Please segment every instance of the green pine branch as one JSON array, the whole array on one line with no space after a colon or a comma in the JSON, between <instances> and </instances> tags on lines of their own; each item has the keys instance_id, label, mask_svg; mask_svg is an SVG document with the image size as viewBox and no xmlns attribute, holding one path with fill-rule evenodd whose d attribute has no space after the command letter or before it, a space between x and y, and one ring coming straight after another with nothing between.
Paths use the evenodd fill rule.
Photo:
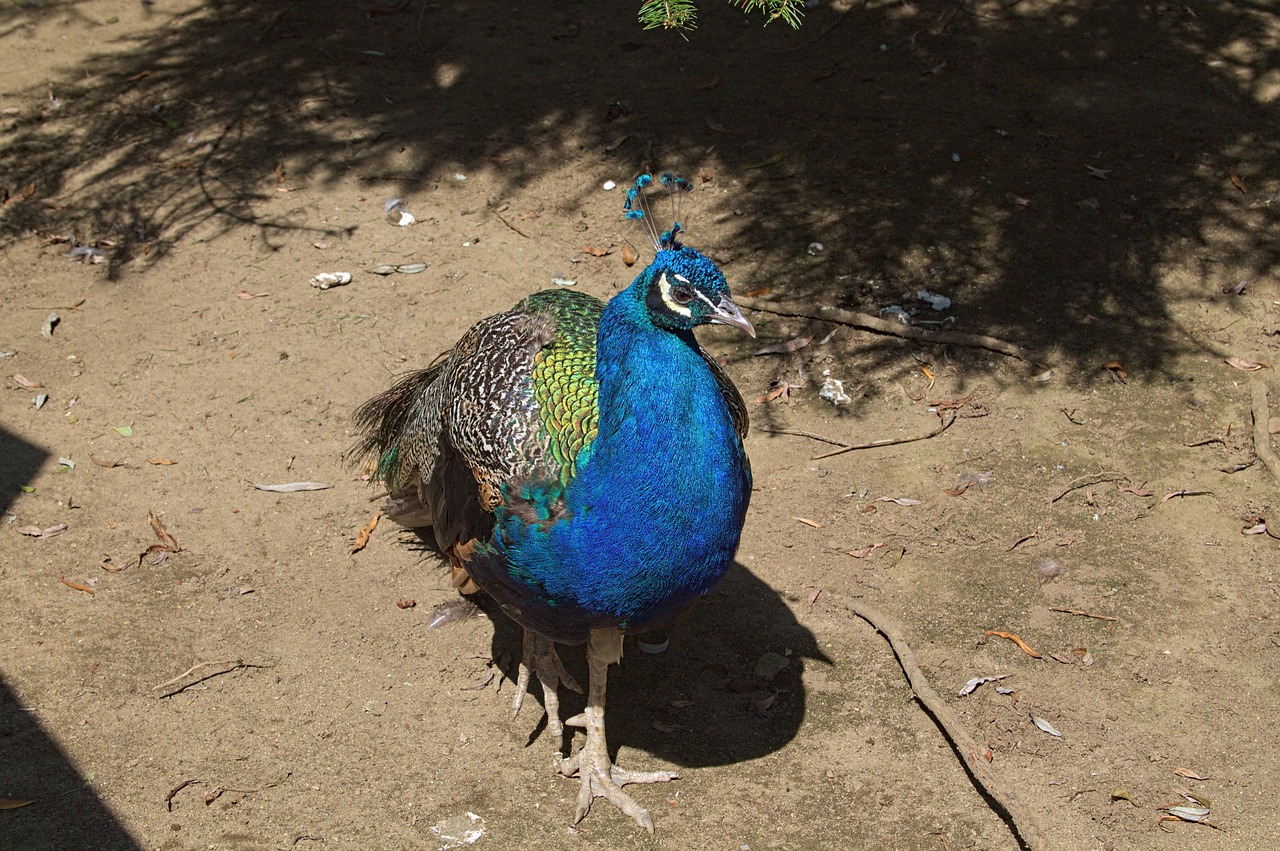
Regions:
<instances>
[{"instance_id":1,"label":"green pine branch","mask_svg":"<svg viewBox=\"0 0 1280 851\"><path fill-rule=\"evenodd\" d=\"M696 28L696 8L692 0L645 0L638 13L638 19L645 29L663 28L667 29L690 30ZM734 5L749 13L758 11L764 14L766 25L780 19L793 28L799 27L803 13L803 0L728 0Z\"/></svg>"}]
</instances>

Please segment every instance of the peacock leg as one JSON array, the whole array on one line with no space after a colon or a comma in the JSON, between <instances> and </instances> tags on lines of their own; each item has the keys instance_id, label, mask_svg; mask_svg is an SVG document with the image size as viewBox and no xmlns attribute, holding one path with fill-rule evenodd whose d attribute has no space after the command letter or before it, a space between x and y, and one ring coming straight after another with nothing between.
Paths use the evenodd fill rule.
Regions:
<instances>
[{"instance_id":1,"label":"peacock leg","mask_svg":"<svg viewBox=\"0 0 1280 851\"><path fill-rule=\"evenodd\" d=\"M556 738L558 748L563 736L563 726L559 714L558 688L561 684L580 694L582 689L564 667L551 640L526 628L524 632L522 661L519 670L513 702L513 718L518 714L529 685L531 672L536 674L543 687L544 703L548 718L548 731Z\"/></svg>"},{"instance_id":2,"label":"peacock leg","mask_svg":"<svg viewBox=\"0 0 1280 851\"><path fill-rule=\"evenodd\" d=\"M667 771L639 772L619 768L612 763L608 754L604 721L607 666L621 659L622 637L620 631L610 630L593 630L588 646L589 678L588 702L584 713L567 721L570 725L586 727L586 742L576 754L559 762L558 771L566 777L579 776L581 780L575 823L581 821L588 813L595 797L604 797L632 818L640 826L652 833L653 825L650 814L620 788L629 784L667 782L678 778L676 773Z\"/></svg>"}]
</instances>

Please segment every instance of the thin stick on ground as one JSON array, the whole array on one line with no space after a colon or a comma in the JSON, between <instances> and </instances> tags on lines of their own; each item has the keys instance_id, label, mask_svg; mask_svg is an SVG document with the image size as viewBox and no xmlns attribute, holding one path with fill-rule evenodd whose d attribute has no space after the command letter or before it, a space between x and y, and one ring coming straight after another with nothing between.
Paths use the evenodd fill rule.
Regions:
<instances>
[{"instance_id":1,"label":"thin stick on ground","mask_svg":"<svg viewBox=\"0 0 1280 851\"><path fill-rule=\"evenodd\" d=\"M178 694L195 685L206 680L237 670L245 668L264 668L269 666L252 663L247 663L240 660L221 660L198 663L177 676L152 688L153 691L157 691L180 681L201 668L216 666L231 666L224 669L207 674L177 688L159 695L159 700Z\"/></svg>"},{"instance_id":2,"label":"thin stick on ground","mask_svg":"<svg viewBox=\"0 0 1280 851\"><path fill-rule=\"evenodd\" d=\"M1068 484L1067 488L1059 493L1050 500L1050 505L1055 503L1073 491L1091 485L1111 481L1123 481L1129 478L1120 472L1103 472L1079 477Z\"/></svg>"},{"instance_id":3,"label":"thin stick on ground","mask_svg":"<svg viewBox=\"0 0 1280 851\"><path fill-rule=\"evenodd\" d=\"M761 428L760 431L770 434L785 435L804 437L841 447L849 447L849 445L840 440L832 438L812 432L794 429L775 429Z\"/></svg>"},{"instance_id":4,"label":"thin stick on ground","mask_svg":"<svg viewBox=\"0 0 1280 851\"><path fill-rule=\"evenodd\" d=\"M1040 367L1046 366L1041 359L1025 348L994 337L949 331L928 330L865 314L822 305L816 306L792 302L771 302L740 295L734 299L738 305L753 310L791 316L798 316L860 328L878 333L929 343L958 345L989 350L1025 361Z\"/></svg>"},{"instance_id":5,"label":"thin stick on ground","mask_svg":"<svg viewBox=\"0 0 1280 851\"><path fill-rule=\"evenodd\" d=\"M1269 426L1269 410L1266 384L1260 379L1255 377L1251 383L1254 452L1270 471L1278 483L1280 483L1280 460L1270 445Z\"/></svg>"},{"instance_id":6,"label":"thin stick on ground","mask_svg":"<svg viewBox=\"0 0 1280 851\"><path fill-rule=\"evenodd\" d=\"M1094 614L1086 611L1062 607L1051 607L1049 611L1106 621L1118 621L1117 617Z\"/></svg>"},{"instance_id":7,"label":"thin stick on ground","mask_svg":"<svg viewBox=\"0 0 1280 851\"><path fill-rule=\"evenodd\" d=\"M529 240L529 235L524 232L505 217L496 209L489 207L489 211L505 225L510 229L519 235Z\"/></svg>"},{"instance_id":8,"label":"thin stick on ground","mask_svg":"<svg viewBox=\"0 0 1280 851\"><path fill-rule=\"evenodd\" d=\"M951 412L949 417L945 417L937 428L926 434L902 438L894 438L884 439L858 444L839 444L839 448L811 456L810 460L818 460L831 457L851 451L908 443L931 438L940 434L953 424L958 417L955 412ZM815 435L804 435L815 439L826 440Z\"/></svg>"},{"instance_id":9,"label":"thin stick on ground","mask_svg":"<svg viewBox=\"0 0 1280 851\"><path fill-rule=\"evenodd\" d=\"M899 626L884 614L861 600L841 595L847 608L871 625L888 640L909 682L915 697L926 709L963 760L971 776L986 796L1004 810L1003 814L1025 846L1033 851L1043 851L1049 847L1046 836L1035 816L1026 809L1015 789L1005 785L983 758L982 749L964 728L960 720L932 688L917 664Z\"/></svg>"}]
</instances>

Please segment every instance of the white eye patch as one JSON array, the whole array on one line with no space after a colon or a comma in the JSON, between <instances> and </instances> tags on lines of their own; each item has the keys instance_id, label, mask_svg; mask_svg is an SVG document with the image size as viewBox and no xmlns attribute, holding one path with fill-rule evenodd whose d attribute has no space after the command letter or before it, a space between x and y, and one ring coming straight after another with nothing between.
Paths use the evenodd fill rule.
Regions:
<instances>
[{"instance_id":1,"label":"white eye patch","mask_svg":"<svg viewBox=\"0 0 1280 851\"><path fill-rule=\"evenodd\" d=\"M665 305L671 312L684 317L691 317L692 313L688 306L677 303L671 295L672 286L664 271L658 279L661 296ZM676 273L675 278L682 283L688 284L689 280Z\"/></svg>"}]
</instances>

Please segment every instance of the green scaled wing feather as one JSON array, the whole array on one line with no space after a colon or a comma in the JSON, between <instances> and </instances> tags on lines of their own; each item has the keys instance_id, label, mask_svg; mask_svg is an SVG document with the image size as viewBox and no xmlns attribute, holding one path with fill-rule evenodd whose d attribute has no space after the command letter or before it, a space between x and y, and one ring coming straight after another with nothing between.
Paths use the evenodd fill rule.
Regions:
<instances>
[{"instance_id":1,"label":"green scaled wing feather","mask_svg":"<svg viewBox=\"0 0 1280 851\"><path fill-rule=\"evenodd\" d=\"M526 298L517 309L549 314L555 321L556 337L535 356L532 376L534 397L540 408L540 419L550 466L558 469L560 482L567 483L575 473L575 461L580 451L595 440L598 422L597 389L595 378L596 336L603 303L592 297L573 291L542 291Z\"/></svg>"}]
</instances>

